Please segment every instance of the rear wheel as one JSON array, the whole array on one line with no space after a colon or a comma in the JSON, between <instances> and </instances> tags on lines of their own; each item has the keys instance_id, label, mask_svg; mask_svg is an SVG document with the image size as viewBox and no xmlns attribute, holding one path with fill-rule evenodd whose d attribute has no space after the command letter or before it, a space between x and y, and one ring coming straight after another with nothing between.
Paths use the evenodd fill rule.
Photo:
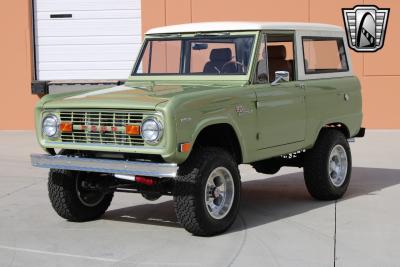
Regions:
<instances>
[{"instance_id":1,"label":"rear wheel","mask_svg":"<svg viewBox=\"0 0 400 267\"><path fill-rule=\"evenodd\" d=\"M77 222L93 220L102 216L109 206L113 197L113 193L107 190L110 177L99 175L101 174L77 172L55 169L50 169L48 184L49 198L54 209L60 216L68 220Z\"/></svg>"},{"instance_id":2,"label":"rear wheel","mask_svg":"<svg viewBox=\"0 0 400 267\"><path fill-rule=\"evenodd\" d=\"M225 231L231 226L235 219L239 210L240 192L240 176L237 164L231 155L221 148L213 148L209 147L195 150L188 160L180 167L177 179L174 199L177 216L180 223L187 231L196 235L208 236L217 234Z\"/></svg>"},{"instance_id":3,"label":"rear wheel","mask_svg":"<svg viewBox=\"0 0 400 267\"><path fill-rule=\"evenodd\" d=\"M351 176L352 162L350 147L343 133L334 129L324 129L321 133L314 147L306 153L304 165L304 176L306 185L309 192L314 198L321 200L335 200L342 197L346 191L350 181Z\"/></svg>"}]
</instances>

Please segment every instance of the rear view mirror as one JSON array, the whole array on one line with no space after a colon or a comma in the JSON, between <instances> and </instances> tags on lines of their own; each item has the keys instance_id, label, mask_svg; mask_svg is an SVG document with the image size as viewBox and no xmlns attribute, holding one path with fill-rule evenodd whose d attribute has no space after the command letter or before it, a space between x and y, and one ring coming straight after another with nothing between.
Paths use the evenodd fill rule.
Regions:
<instances>
[{"instance_id":1,"label":"rear view mirror","mask_svg":"<svg viewBox=\"0 0 400 267\"><path fill-rule=\"evenodd\" d=\"M204 50L208 48L208 44L206 43L195 43L192 45L192 49L195 50Z\"/></svg>"},{"instance_id":2,"label":"rear view mirror","mask_svg":"<svg viewBox=\"0 0 400 267\"><path fill-rule=\"evenodd\" d=\"M270 84L272 85L276 85L283 81L284 82L288 82L289 80L289 72L287 71L276 71L275 74L275 80Z\"/></svg>"}]
</instances>

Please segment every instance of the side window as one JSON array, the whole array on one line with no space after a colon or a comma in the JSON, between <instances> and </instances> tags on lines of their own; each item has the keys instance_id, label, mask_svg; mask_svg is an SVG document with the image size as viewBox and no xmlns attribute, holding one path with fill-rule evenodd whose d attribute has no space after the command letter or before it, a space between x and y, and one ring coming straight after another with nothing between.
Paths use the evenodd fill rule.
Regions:
<instances>
[{"instance_id":1,"label":"side window","mask_svg":"<svg viewBox=\"0 0 400 267\"><path fill-rule=\"evenodd\" d=\"M291 34L268 34L267 50L268 56L269 78L272 83L275 79L275 71L287 71L289 74L289 80L291 81L295 80L295 73L294 50L294 36Z\"/></svg>"},{"instance_id":2,"label":"side window","mask_svg":"<svg viewBox=\"0 0 400 267\"><path fill-rule=\"evenodd\" d=\"M256 82L260 83L267 82L273 82L275 79L275 71L287 71L289 74L289 80L291 81L295 80L295 73L294 50L294 38L293 34L267 34L261 42L258 54L258 58L256 75Z\"/></svg>"},{"instance_id":3,"label":"side window","mask_svg":"<svg viewBox=\"0 0 400 267\"><path fill-rule=\"evenodd\" d=\"M343 40L342 38L328 37L303 37L302 40L303 44L304 64L304 69L306 74L313 74L324 73L339 72L348 71L348 66Z\"/></svg>"}]
</instances>

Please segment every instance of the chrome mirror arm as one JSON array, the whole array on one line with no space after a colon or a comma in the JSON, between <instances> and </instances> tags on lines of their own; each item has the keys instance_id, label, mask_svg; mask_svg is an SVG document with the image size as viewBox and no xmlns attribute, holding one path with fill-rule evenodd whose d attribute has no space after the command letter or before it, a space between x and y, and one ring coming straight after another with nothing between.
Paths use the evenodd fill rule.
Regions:
<instances>
[{"instance_id":1,"label":"chrome mirror arm","mask_svg":"<svg viewBox=\"0 0 400 267\"><path fill-rule=\"evenodd\" d=\"M275 80L270 84L273 86L280 84L281 81L288 82L289 80L289 72L287 71L276 71L275 74Z\"/></svg>"}]
</instances>

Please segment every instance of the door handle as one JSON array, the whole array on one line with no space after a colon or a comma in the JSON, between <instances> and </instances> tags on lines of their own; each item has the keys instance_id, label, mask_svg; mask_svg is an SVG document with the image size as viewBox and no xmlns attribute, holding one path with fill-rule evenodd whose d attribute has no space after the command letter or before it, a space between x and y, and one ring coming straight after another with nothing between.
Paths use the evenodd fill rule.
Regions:
<instances>
[{"instance_id":1,"label":"door handle","mask_svg":"<svg viewBox=\"0 0 400 267\"><path fill-rule=\"evenodd\" d=\"M72 14L50 14L50 18L72 18Z\"/></svg>"},{"instance_id":2,"label":"door handle","mask_svg":"<svg viewBox=\"0 0 400 267\"><path fill-rule=\"evenodd\" d=\"M296 87L303 89L305 88L305 84L303 83L296 83L295 86Z\"/></svg>"}]
</instances>

